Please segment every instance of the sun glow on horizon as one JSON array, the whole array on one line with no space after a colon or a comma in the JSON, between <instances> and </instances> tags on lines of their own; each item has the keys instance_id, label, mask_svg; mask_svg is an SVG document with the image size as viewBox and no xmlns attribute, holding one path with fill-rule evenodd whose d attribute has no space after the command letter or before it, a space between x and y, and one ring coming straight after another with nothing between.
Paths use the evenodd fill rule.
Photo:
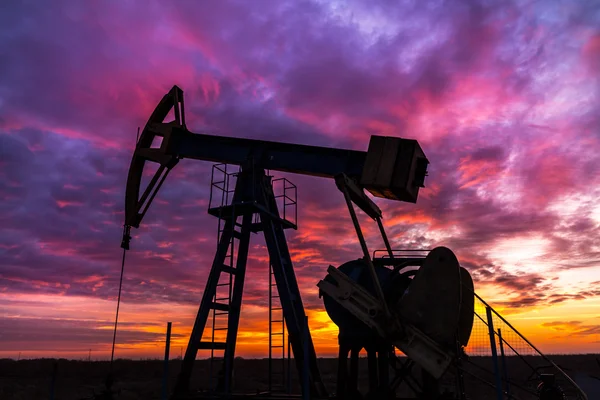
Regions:
<instances>
[{"instance_id":1,"label":"sun glow on horizon","mask_svg":"<svg viewBox=\"0 0 600 400\"><path fill-rule=\"evenodd\" d=\"M600 262L600 95L600 30L587 0L563 3L376 1L366 7L358 2L319 1L236 2L153 4L133 0L129 2L83 2L75 8L69 1L48 9L43 2L9 2L0 29L0 48L12 56L1 62L0 109L0 357L67 355L74 358L105 357L110 350L118 289L125 189L138 126L143 126L164 94L175 84L185 92L187 126L190 132L366 151L372 135L416 139L430 161L429 174L415 204L374 199L385 215L383 221L391 246L404 250L448 246L474 277L477 292L545 352L599 352ZM208 213L211 179L211 163L182 159L166 180L134 235L127 257L117 337L118 357L162 357L167 322L173 322L172 354L178 355L186 346L215 253L218 221ZM297 185L298 231L285 230L297 280L319 355L336 356L338 331L324 310L316 284L331 266L363 256L342 196L332 179L295 175L290 179ZM252 235L236 354L245 357L267 356L268 318L269 256L261 235ZM376 223L358 212L370 252L384 248ZM151 179L151 169L144 170L144 182ZM272 171L276 177L293 175Z\"/></svg>"}]
</instances>

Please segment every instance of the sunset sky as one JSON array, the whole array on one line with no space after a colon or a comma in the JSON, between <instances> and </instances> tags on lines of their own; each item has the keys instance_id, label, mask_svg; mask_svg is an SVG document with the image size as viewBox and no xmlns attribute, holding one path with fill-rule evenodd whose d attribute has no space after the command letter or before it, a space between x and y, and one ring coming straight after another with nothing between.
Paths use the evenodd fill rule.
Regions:
<instances>
[{"instance_id":1,"label":"sunset sky","mask_svg":"<svg viewBox=\"0 0 600 400\"><path fill-rule=\"evenodd\" d=\"M475 279L476 291L544 351L565 353L600 352L600 4L595 1L329 1L325 0L283 1L10 1L0 4L0 357L84 357L105 358L109 355L119 279L125 184L138 126L143 126L161 97L175 84L184 89L188 128L195 132L365 150L372 134L417 139L431 162L428 179L416 205L376 199L394 248L450 247ZM173 356L178 356L189 335L213 257L217 236L217 220L207 214L211 163L183 159L168 178L133 238L126 262L116 357L160 357L167 320L173 322ZM336 354L337 328L325 314L316 286L328 267L362 256L343 198L331 180L287 174L298 187L299 230L286 232L319 357ZM252 240L237 354L247 357L267 356L267 307L268 267L263 239L256 235ZM383 248L370 224L369 249Z\"/></svg>"}]
</instances>

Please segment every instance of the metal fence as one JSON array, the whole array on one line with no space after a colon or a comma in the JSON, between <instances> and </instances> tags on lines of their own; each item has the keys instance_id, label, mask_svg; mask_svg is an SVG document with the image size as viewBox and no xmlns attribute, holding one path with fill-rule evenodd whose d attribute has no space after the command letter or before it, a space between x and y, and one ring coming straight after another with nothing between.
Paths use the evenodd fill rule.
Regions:
<instances>
[{"instance_id":1,"label":"metal fence","mask_svg":"<svg viewBox=\"0 0 600 400\"><path fill-rule=\"evenodd\" d=\"M475 293L475 313L472 334L468 345L465 349L466 356L462 361L462 372L465 382L466 394L469 399L539 399L537 388L543 375L552 374L568 400L582 400L587 398L583 392L564 371L541 352L506 320L480 297Z\"/></svg>"}]
</instances>

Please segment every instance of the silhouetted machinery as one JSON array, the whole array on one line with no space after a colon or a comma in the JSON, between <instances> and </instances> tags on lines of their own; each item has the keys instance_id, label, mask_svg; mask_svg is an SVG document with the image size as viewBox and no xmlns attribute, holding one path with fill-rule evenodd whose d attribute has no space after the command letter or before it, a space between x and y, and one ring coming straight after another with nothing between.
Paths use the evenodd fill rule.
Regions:
<instances>
[{"instance_id":1,"label":"silhouetted machinery","mask_svg":"<svg viewBox=\"0 0 600 400\"><path fill-rule=\"evenodd\" d=\"M354 398L356 394L358 352L365 348L368 354L370 398L391 398L398 381L408 379L413 365L419 365L422 373L419 392L423 398L438 398L437 383L468 342L473 322L473 281L449 249L441 247L428 252L393 251L383 227L381 211L363 190L377 197L415 203L426 176L429 162L416 141L392 137L372 136L366 152L192 133L186 128L182 90L175 86L163 98L149 119L136 145L127 182L125 224L122 247L129 249L130 227L138 227L149 206L170 170L184 157L240 166L232 201L219 207L209 208L209 213L223 220L224 225L174 393L174 397L182 396L188 389L193 364L199 350L224 350L221 391L226 395L231 395L231 380L247 259L251 232L263 232L297 370L312 398L325 398L329 396L322 381L312 340L306 324L306 317L283 230L297 227L280 216L270 177L264 170L274 170L334 179L346 202L362 251L362 257L335 268L330 266L326 277L318 283L328 314L339 327L339 367L336 398ZM376 222L386 247L382 257L371 256L356 214L355 205ZM226 338L225 342L202 341L211 310L227 316ZM154 163L158 169L142 193L141 183L146 163ZM224 275L229 279L228 294L225 298L216 296ZM403 362L394 356L394 349L399 349L407 356ZM388 375L391 363L397 373L392 380ZM174 121L163 121L172 109ZM157 137L163 140L156 146Z\"/></svg>"},{"instance_id":2,"label":"silhouetted machinery","mask_svg":"<svg viewBox=\"0 0 600 400\"><path fill-rule=\"evenodd\" d=\"M554 374L541 374L541 381L537 388L538 390L539 400L565 400L565 396L563 390L560 386L556 384L556 380Z\"/></svg>"},{"instance_id":3,"label":"silhouetted machinery","mask_svg":"<svg viewBox=\"0 0 600 400\"><path fill-rule=\"evenodd\" d=\"M393 257L374 258L372 265L380 282L383 301L377 299L376 284L367 272L370 268L364 258L348 262L337 268L329 266L328 276L317 285L325 293L324 304L331 319L339 328L339 360L337 393L345 398L353 398L357 391L358 353L363 349L367 351L369 372L369 392L372 398L388 398L402 380L407 378L415 362L423 369L423 380L420 390L426 398L438 398L439 394L436 381L444 374L457 354L467 345L473 324L474 306L473 283L467 270L459 266L457 259L448 248L439 247L420 257L410 253ZM409 356L392 383L388 375L390 361L400 362L393 355L394 346ZM351 353L350 377L348 376L347 361L348 353Z\"/></svg>"}]
</instances>

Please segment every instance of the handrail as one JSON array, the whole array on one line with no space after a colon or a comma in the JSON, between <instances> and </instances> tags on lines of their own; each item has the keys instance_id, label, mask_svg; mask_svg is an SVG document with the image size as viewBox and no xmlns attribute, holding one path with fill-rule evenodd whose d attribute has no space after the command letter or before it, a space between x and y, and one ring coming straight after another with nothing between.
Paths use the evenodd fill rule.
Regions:
<instances>
[{"instance_id":1,"label":"handrail","mask_svg":"<svg viewBox=\"0 0 600 400\"><path fill-rule=\"evenodd\" d=\"M482 302L484 306L488 308L518 336L542 357L546 361L552 365L577 391L581 395L584 400L588 400L587 395L583 391L568 374L567 374L556 364L544 354L534 345L525 337L511 324L503 317L497 312L485 301L476 293L473 291L474 296L480 301ZM498 336L497 332L493 333Z\"/></svg>"}]
</instances>

